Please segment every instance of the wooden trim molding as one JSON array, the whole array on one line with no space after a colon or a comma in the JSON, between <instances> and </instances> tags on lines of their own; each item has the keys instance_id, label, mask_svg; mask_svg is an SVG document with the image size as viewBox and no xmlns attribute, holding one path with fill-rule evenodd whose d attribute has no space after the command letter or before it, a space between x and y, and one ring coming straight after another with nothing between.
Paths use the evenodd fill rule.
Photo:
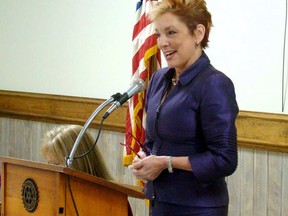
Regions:
<instances>
[{"instance_id":1,"label":"wooden trim molding","mask_svg":"<svg viewBox=\"0 0 288 216\"><path fill-rule=\"evenodd\" d=\"M98 106L105 101L101 99L98 99L79 97L54 95L0 90L0 116L5 117L30 120L34 121L58 123L67 123L83 125ZM254 148L273 151L288 152L288 115L282 114L269 113L245 111L240 111L236 124L238 132L238 140L239 146L250 148ZM125 123L127 104L124 104L109 116L104 122L103 129L120 132L125 132ZM100 113L91 124L91 127L98 127L103 116L104 112L100 112Z\"/></svg>"},{"instance_id":2,"label":"wooden trim molding","mask_svg":"<svg viewBox=\"0 0 288 216\"><path fill-rule=\"evenodd\" d=\"M96 109L105 100L88 98L56 95L32 93L0 90L0 116L21 119L44 122L57 123L67 123L83 125ZM127 104L124 104L114 112L103 122L103 129L121 132L125 132L125 123ZM98 127L106 110L103 110L94 120L91 125L91 127Z\"/></svg>"},{"instance_id":3,"label":"wooden trim molding","mask_svg":"<svg viewBox=\"0 0 288 216\"><path fill-rule=\"evenodd\" d=\"M238 133L238 142L240 146L275 151L288 152L288 114L280 114L259 112L241 111L238 116L236 124Z\"/></svg>"}]
</instances>

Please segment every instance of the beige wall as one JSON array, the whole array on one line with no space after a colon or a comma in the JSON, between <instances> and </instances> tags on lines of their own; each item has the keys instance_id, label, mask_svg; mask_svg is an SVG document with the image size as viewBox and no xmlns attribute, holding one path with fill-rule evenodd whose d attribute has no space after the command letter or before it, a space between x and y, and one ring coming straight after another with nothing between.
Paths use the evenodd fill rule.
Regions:
<instances>
[{"instance_id":1,"label":"beige wall","mask_svg":"<svg viewBox=\"0 0 288 216\"><path fill-rule=\"evenodd\" d=\"M106 98L119 91L121 93L127 89L130 82L132 60L132 34L135 17L136 0L107 0L103 1L53 0L27 0L23 1L11 0L0 0L0 42L1 46L0 59L0 89L18 91ZM287 76L287 58L283 63L283 52L285 20L285 1L281 0L244 0L238 1L216 0L207 0L207 7L211 11L214 25L210 35L210 44L207 52L214 66L228 75L235 83L237 99L241 110L249 110L271 112L281 112L281 81L283 65L286 65L285 72ZM286 99L286 114L288 103ZM164 58L162 64L166 64Z\"/></svg>"}]
</instances>

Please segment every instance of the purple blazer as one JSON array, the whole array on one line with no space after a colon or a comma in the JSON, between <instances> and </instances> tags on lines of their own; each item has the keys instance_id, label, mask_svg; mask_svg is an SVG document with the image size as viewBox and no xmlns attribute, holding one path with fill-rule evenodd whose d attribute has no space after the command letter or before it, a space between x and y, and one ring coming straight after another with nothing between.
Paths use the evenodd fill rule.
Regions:
<instances>
[{"instance_id":1,"label":"purple blazer","mask_svg":"<svg viewBox=\"0 0 288 216\"><path fill-rule=\"evenodd\" d=\"M174 72L174 68L163 68L156 72L152 77L147 91L146 106L147 117L146 118L146 137L145 146L155 155L180 156L189 156L189 160L193 170L192 172L174 169L173 173L164 170L156 180L148 182L145 187L145 194L148 199L152 199L153 195L156 196L158 201L195 207L210 207L227 206L229 201L227 186L225 180L225 176L231 175L236 169L237 165L237 134L235 125L235 121L239 110L237 105L233 83L227 76L213 67L204 51L200 58L182 73L177 84L166 98L161 106L161 100L169 85Z\"/></svg>"}]
</instances>

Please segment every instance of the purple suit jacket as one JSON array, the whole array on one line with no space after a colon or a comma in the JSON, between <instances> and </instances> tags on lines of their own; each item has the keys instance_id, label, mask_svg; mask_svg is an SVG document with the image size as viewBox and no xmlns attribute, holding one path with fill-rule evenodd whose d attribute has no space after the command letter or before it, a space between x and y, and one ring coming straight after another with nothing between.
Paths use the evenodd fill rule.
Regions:
<instances>
[{"instance_id":1,"label":"purple suit jacket","mask_svg":"<svg viewBox=\"0 0 288 216\"><path fill-rule=\"evenodd\" d=\"M157 179L152 182L148 182L145 187L145 193L147 198L151 199L153 195L156 196L158 201L190 206L201 207L208 207L227 206L229 201L227 186L225 180L225 176L231 175L236 169L237 165L237 134L235 125L235 121L239 110L237 105L233 83L227 76L213 67L204 51L200 58L182 73L177 84L166 98L162 105L161 100L169 85L174 72L174 68L163 68L156 72L152 77L147 91L146 108L147 115L146 120L146 139L145 144L153 155L182 156L189 156L189 160L193 170L192 172L174 169L173 173L164 170Z\"/></svg>"}]
</instances>

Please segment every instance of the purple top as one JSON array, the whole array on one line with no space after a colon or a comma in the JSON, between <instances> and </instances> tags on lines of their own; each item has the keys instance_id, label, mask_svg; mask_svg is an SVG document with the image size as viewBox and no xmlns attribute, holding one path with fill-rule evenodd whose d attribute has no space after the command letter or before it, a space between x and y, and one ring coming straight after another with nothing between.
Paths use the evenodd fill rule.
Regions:
<instances>
[{"instance_id":1,"label":"purple top","mask_svg":"<svg viewBox=\"0 0 288 216\"><path fill-rule=\"evenodd\" d=\"M182 73L177 84L166 98L161 106L161 100L171 82L174 72L174 68L163 68L156 72L152 77L147 91L146 110L147 114L146 121L146 139L145 144L154 155L180 156L188 156L193 172L174 169L173 173L164 170L157 179L146 184L145 191L146 197L150 199L155 195L158 201L197 207L208 207L227 206L229 200L227 186L225 180L225 176L231 175L236 169L237 165L237 135L235 122L239 109L236 101L233 83L227 76L213 67L204 51L200 58Z\"/></svg>"}]
</instances>

